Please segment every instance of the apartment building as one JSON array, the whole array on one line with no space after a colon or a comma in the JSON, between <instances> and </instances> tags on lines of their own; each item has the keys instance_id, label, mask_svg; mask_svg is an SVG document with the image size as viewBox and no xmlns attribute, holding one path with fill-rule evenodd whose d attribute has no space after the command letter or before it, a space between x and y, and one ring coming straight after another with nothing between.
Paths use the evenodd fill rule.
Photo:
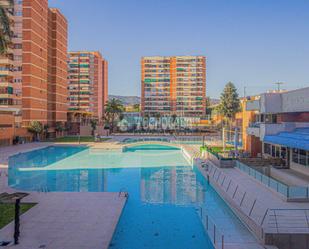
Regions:
<instances>
[{"instance_id":1,"label":"apartment building","mask_svg":"<svg viewBox=\"0 0 309 249\"><path fill-rule=\"evenodd\" d=\"M48 14L49 25L48 26L48 67L47 74L48 72L47 99L48 103L47 110L47 119L49 126L54 127L56 122L67 122L67 115L68 107L67 100L68 96L67 87L67 76L68 78L67 67L67 22L65 18L58 9L50 8Z\"/></svg>"},{"instance_id":2,"label":"apartment building","mask_svg":"<svg viewBox=\"0 0 309 249\"><path fill-rule=\"evenodd\" d=\"M286 165L295 170L301 171L303 173L309 174L309 91L309 87L291 91L281 92L275 92L265 93L247 100L245 112L255 112L251 122L246 129L247 141L250 150L255 156L258 152L265 157L280 158L285 161Z\"/></svg>"},{"instance_id":3,"label":"apartment building","mask_svg":"<svg viewBox=\"0 0 309 249\"><path fill-rule=\"evenodd\" d=\"M67 22L64 16L56 9L48 9L48 0L22 0L22 42L21 46L14 45L17 47L22 47L22 114L23 122L26 126L30 121L36 120L53 127L56 122L62 122L66 121L66 113L67 109L66 102L66 93L65 85L67 74L66 56L67 52Z\"/></svg>"},{"instance_id":4,"label":"apartment building","mask_svg":"<svg viewBox=\"0 0 309 249\"><path fill-rule=\"evenodd\" d=\"M167 57L156 56L152 57L142 57L141 62L141 107L142 115L157 116L155 115L168 116L175 114L178 116L187 117L200 117L206 115L206 57L202 56L179 56Z\"/></svg>"},{"instance_id":5,"label":"apartment building","mask_svg":"<svg viewBox=\"0 0 309 249\"><path fill-rule=\"evenodd\" d=\"M9 48L7 55L0 57L0 107L14 108L15 112L9 112L14 115L15 123L15 129L14 136L25 137L31 135L24 131L31 121L39 121L49 126L49 133L55 133L54 129L56 122L65 122L67 118L67 64L66 60L67 52L67 22L65 18L58 9L48 8L48 0L19 0L14 2L14 7L9 12L9 16L12 20L12 29L13 33L12 44L12 48Z\"/></svg>"},{"instance_id":6,"label":"apartment building","mask_svg":"<svg viewBox=\"0 0 309 249\"><path fill-rule=\"evenodd\" d=\"M0 107L3 108L15 107L18 103L18 98L15 96L14 91L13 82L14 84L14 54L13 45L10 45L6 54L2 55L0 55ZM14 24L14 9L9 7L8 2L7 0L0 0L1 5L6 7L5 9L10 21L12 27Z\"/></svg>"},{"instance_id":7,"label":"apartment building","mask_svg":"<svg viewBox=\"0 0 309 249\"><path fill-rule=\"evenodd\" d=\"M81 114L99 119L101 119L103 114L104 106L108 98L108 63L99 52L79 51L77 52L68 52L68 88L69 112L72 114Z\"/></svg>"}]
</instances>

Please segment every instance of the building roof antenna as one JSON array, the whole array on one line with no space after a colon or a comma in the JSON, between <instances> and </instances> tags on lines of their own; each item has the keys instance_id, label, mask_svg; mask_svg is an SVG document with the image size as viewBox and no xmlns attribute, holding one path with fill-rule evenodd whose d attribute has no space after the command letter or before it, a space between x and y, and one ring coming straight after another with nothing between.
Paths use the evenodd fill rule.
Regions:
<instances>
[{"instance_id":1,"label":"building roof antenna","mask_svg":"<svg viewBox=\"0 0 309 249\"><path fill-rule=\"evenodd\" d=\"M275 83L277 86L277 90L279 93L281 89L281 85L285 84L282 82L277 82Z\"/></svg>"}]
</instances>

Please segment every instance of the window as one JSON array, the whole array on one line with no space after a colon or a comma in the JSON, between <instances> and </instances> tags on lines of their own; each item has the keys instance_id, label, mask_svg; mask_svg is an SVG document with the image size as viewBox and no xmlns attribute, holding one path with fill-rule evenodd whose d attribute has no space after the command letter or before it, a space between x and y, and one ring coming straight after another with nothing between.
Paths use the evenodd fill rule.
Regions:
<instances>
[{"instance_id":1,"label":"window","mask_svg":"<svg viewBox=\"0 0 309 249\"><path fill-rule=\"evenodd\" d=\"M307 158L306 151L304 150L299 150L299 164L306 166L306 160L307 162L306 158L307 160L306 156Z\"/></svg>"},{"instance_id":2,"label":"window","mask_svg":"<svg viewBox=\"0 0 309 249\"><path fill-rule=\"evenodd\" d=\"M276 158L280 158L280 147L276 146Z\"/></svg>"},{"instance_id":3,"label":"window","mask_svg":"<svg viewBox=\"0 0 309 249\"><path fill-rule=\"evenodd\" d=\"M292 154L292 161L295 163L299 163L299 150L297 149L293 149Z\"/></svg>"},{"instance_id":4,"label":"window","mask_svg":"<svg viewBox=\"0 0 309 249\"><path fill-rule=\"evenodd\" d=\"M281 147L281 157L282 159L286 159L287 157L287 151L286 147Z\"/></svg>"},{"instance_id":5,"label":"window","mask_svg":"<svg viewBox=\"0 0 309 249\"><path fill-rule=\"evenodd\" d=\"M267 143L264 143L264 153L270 155L271 153L271 145Z\"/></svg>"},{"instance_id":6,"label":"window","mask_svg":"<svg viewBox=\"0 0 309 249\"><path fill-rule=\"evenodd\" d=\"M271 155L273 156L271 157L275 157L276 155L276 148L273 144L271 147L272 151Z\"/></svg>"}]
</instances>

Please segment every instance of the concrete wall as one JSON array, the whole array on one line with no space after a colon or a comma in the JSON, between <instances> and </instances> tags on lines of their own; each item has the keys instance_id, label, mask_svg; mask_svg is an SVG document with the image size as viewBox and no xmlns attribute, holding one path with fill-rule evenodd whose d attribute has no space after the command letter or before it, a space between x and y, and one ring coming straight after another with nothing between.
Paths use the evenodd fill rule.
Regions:
<instances>
[{"instance_id":1,"label":"concrete wall","mask_svg":"<svg viewBox=\"0 0 309 249\"><path fill-rule=\"evenodd\" d=\"M308 99L309 93L309 87L305 88L299 89L293 91L285 92L287 93L282 93L282 112L307 112L309 109L309 97Z\"/></svg>"},{"instance_id":2,"label":"concrete wall","mask_svg":"<svg viewBox=\"0 0 309 249\"><path fill-rule=\"evenodd\" d=\"M281 249L308 249L309 247L309 235L307 234L268 234L264 237L267 244L269 244L274 245Z\"/></svg>"},{"instance_id":3,"label":"concrete wall","mask_svg":"<svg viewBox=\"0 0 309 249\"><path fill-rule=\"evenodd\" d=\"M13 114L9 112L0 112L0 146L3 145L8 145L12 144L12 142L14 134L14 123L15 119Z\"/></svg>"},{"instance_id":4,"label":"concrete wall","mask_svg":"<svg viewBox=\"0 0 309 249\"><path fill-rule=\"evenodd\" d=\"M261 95L260 102L260 112L263 113L277 113L282 112L282 102L281 95L278 93L265 93Z\"/></svg>"},{"instance_id":5,"label":"concrete wall","mask_svg":"<svg viewBox=\"0 0 309 249\"><path fill-rule=\"evenodd\" d=\"M92 134L92 130L91 125L87 125L89 126L80 126L80 130L81 136L91 136ZM97 126L97 128L95 132L95 134L99 134L100 136L104 136L108 135L108 131L104 129L104 126Z\"/></svg>"},{"instance_id":6,"label":"concrete wall","mask_svg":"<svg viewBox=\"0 0 309 249\"><path fill-rule=\"evenodd\" d=\"M245 149L246 151L250 151L251 155L251 156L256 157L257 155L262 153L262 144L261 140L258 137L250 135L247 138L247 143Z\"/></svg>"},{"instance_id":7,"label":"concrete wall","mask_svg":"<svg viewBox=\"0 0 309 249\"><path fill-rule=\"evenodd\" d=\"M260 102L260 113L277 113L300 112L307 112L309 109L309 87L306 88L298 89L297 90L280 93L265 93L261 95ZM254 107L254 102L251 102L252 108Z\"/></svg>"}]
</instances>

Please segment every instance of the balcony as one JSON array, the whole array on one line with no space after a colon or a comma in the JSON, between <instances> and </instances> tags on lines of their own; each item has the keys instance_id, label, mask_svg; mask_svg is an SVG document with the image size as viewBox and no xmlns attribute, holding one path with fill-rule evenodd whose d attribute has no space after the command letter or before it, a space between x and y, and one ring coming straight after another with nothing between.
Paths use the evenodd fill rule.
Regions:
<instances>
[{"instance_id":1,"label":"balcony","mask_svg":"<svg viewBox=\"0 0 309 249\"><path fill-rule=\"evenodd\" d=\"M5 57L0 57L0 64L7 65L13 65L13 63L14 63L12 59Z\"/></svg>"},{"instance_id":2,"label":"balcony","mask_svg":"<svg viewBox=\"0 0 309 249\"><path fill-rule=\"evenodd\" d=\"M13 77L14 74L13 71L11 71L7 69L8 70L0 70L0 76L8 76Z\"/></svg>"}]
</instances>

